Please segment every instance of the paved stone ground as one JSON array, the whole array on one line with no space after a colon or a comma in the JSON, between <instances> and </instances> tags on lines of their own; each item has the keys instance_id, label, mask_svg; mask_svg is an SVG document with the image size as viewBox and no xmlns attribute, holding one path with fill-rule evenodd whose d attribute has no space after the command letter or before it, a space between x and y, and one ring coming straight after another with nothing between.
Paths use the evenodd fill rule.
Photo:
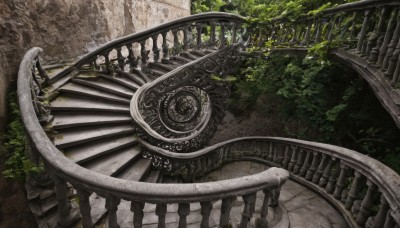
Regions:
<instances>
[{"instance_id":1,"label":"paved stone ground","mask_svg":"<svg viewBox=\"0 0 400 228\"><path fill-rule=\"evenodd\" d=\"M288 228L346 228L347 226L342 216L327 202L312 191L294 182L289 180L282 188L280 199L280 207L274 209L269 207L268 219L271 227ZM236 177L247 175L259 172L269 167L252 162L241 161L231 163L199 180L197 182L226 179ZM133 215L130 209L130 203L123 200L119 206L118 215L118 221L121 227L133 227ZM156 228L157 224L158 218L155 214L155 205L150 204L146 204L144 211L145 212L144 223L144 228ZM187 218L188 224L188 228L196 228L200 227L201 218L199 202L191 205L191 213ZM168 228L174 228L178 227L179 218L177 214L178 204L168 205L166 221ZM241 197L239 197L231 211L231 216L233 228L237 227L236 224L240 221L243 204ZM216 201L210 218L210 227L217 227L219 220L221 201ZM263 195L260 191L257 195L256 212L254 217L256 217L262 205ZM253 218L249 227L254 227L254 218ZM102 227L108 227L104 224Z\"/></svg>"}]
</instances>

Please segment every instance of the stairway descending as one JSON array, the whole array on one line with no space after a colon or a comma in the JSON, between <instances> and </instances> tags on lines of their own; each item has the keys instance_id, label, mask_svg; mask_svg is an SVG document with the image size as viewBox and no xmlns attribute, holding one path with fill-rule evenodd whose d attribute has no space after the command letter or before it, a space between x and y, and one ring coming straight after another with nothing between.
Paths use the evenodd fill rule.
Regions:
<instances>
[{"instance_id":1,"label":"stairway descending","mask_svg":"<svg viewBox=\"0 0 400 228\"><path fill-rule=\"evenodd\" d=\"M55 145L66 157L83 167L95 172L114 177L129 180L156 183L183 183L183 179L164 175L160 170L152 168L151 160L144 158L141 154L141 149L137 139L130 114L130 101L135 91L143 85L177 68L216 51L211 49L202 51L191 50L158 62L149 62L143 69L135 69L129 72L117 70L111 74L94 71L83 71L67 80L61 80L63 83L56 82L44 89L48 93L49 107L51 111L52 120L46 127L50 137ZM51 185L48 196L44 197L37 194L30 198L32 207L34 207L41 227L55 227L57 202ZM93 222L98 225L106 223L107 217L104 198L93 193L90 197ZM118 213L126 213L129 209L129 202L121 202L120 207L128 210L119 210ZM70 186L70 199L77 198L77 192ZM43 192L43 189L30 190L34 192ZM120 224L127 224L127 221L120 221ZM76 226L81 226L80 221L77 221ZM145 207L147 211L154 209ZM59 71L55 67L54 72ZM119 218L124 218L123 214Z\"/></svg>"}]
</instances>

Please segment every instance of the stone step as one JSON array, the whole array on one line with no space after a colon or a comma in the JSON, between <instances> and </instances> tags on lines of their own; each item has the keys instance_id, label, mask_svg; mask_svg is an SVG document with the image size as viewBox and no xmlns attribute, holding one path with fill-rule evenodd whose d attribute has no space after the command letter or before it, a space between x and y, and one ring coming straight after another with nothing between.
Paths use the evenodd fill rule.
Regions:
<instances>
[{"instance_id":1,"label":"stone step","mask_svg":"<svg viewBox=\"0 0 400 228\"><path fill-rule=\"evenodd\" d=\"M34 217L43 217L47 214L51 213L51 212L56 210L58 204L54 194L53 196L43 200L40 200L40 203L33 201L31 201L29 202L32 213L36 216ZM38 198L36 201L39 200Z\"/></svg>"},{"instance_id":2,"label":"stone step","mask_svg":"<svg viewBox=\"0 0 400 228\"><path fill-rule=\"evenodd\" d=\"M132 146L138 143L137 141L137 137L130 134L124 135L118 135L118 137L114 137L107 139L103 139L95 141L82 145L75 147L70 148L64 151L65 156L76 163L81 164L97 158L99 157L123 148Z\"/></svg>"},{"instance_id":3,"label":"stone step","mask_svg":"<svg viewBox=\"0 0 400 228\"><path fill-rule=\"evenodd\" d=\"M52 123L53 129L57 130L76 127L89 126L107 124L129 124L132 120L130 116L126 114L121 114L113 113L115 114L105 113L99 113L95 114L95 113L76 114L70 113L72 114L62 114L54 115L54 119Z\"/></svg>"},{"instance_id":4,"label":"stone step","mask_svg":"<svg viewBox=\"0 0 400 228\"><path fill-rule=\"evenodd\" d=\"M191 60L180 56L174 56L170 58L169 61L171 61L180 66L188 63L192 61Z\"/></svg>"},{"instance_id":5,"label":"stone step","mask_svg":"<svg viewBox=\"0 0 400 228\"><path fill-rule=\"evenodd\" d=\"M84 164L83 167L102 174L109 176L116 176L120 172L130 165L140 154L140 145L135 145L125 148L119 150L114 152L98 158Z\"/></svg>"},{"instance_id":6,"label":"stone step","mask_svg":"<svg viewBox=\"0 0 400 228\"><path fill-rule=\"evenodd\" d=\"M152 69L156 69L162 72L165 71L165 72L169 72L175 69L176 67L177 69L177 66L169 64L159 63L160 62L154 63L155 62L151 62L147 64L149 65L148 66Z\"/></svg>"},{"instance_id":7,"label":"stone step","mask_svg":"<svg viewBox=\"0 0 400 228\"><path fill-rule=\"evenodd\" d=\"M159 182L162 178L161 171L160 169L151 169L148 174L144 179L143 177L143 182L154 183L161 183Z\"/></svg>"},{"instance_id":8,"label":"stone step","mask_svg":"<svg viewBox=\"0 0 400 228\"><path fill-rule=\"evenodd\" d=\"M192 54L188 52L182 52L184 53L180 53L180 57L182 57L190 61L193 61L198 59L199 57Z\"/></svg>"},{"instance_id":9,"label":"stone step","mask_svg":"<svg viewBox=\"0 0 400 228\"><path fill-rule=\"evenodd\" d=\"M95 99L111 101L120 103L127 104L129 105L130 101L130 99L126 98L126 97L103 91L97 88L95 88L75 83L72 82L65 85L59 89L60 92L74 94L86 97L97 98Z\"/></svg>"},{"instance_id":10,"label":"stone step","mask_svg":"<svg viewBox=\"0 0 400 228\"><path fill-rule=\"evenodd\" d=\"M124 86L133 91L135 91L141 87L139 84L131 80L131 79L121 75L122 76L116 75L118 76L99 75L99 77L103 78L103 79L112 81L117 84Z\"/></svg>"},{"instance_id":11,"label":"stone step","mask_svg":"<svg viewBox=\"0 0 400 228\"><path fill-rule=\"evenodd\" d=\"M199 58L203 57L208 54L206 53L201 51L195 50L190 50L189 52L190 54L198 57Z\"/></svg>"},{"instance_id":12,"label":"stone step","mask_svg":"<svg viewBox=\"0 0 400 228\"><path fill-rule=\"evenodd\" d=\"M123 104L119 104L107 102L103 100L87 98L88 97L79 97L71 95L61 95L51 102L50 103L50 109L53 111L88 111L103 112L118 113L122 113L129 114L130 112L129 105Z\"/></svg>"},{"instance_id":13,"label":"stone step","mask_svg":"<svg viewBox=\"0 0 400 228\"><path fill-rule=\"evenodd\" d=\"M66 129L58 133L54 138L54 143L58 148L63 149L96 140L100 139L104 139L115 136L120 135L125 135L129 133L134 133L134 129L132 126L125 124L121 125L103 126L97 126L83 127L71 129Z\"/></svg>"},{"instance_id":14,"label":"stone step","mask_svg":"<svg viewBox=\"0 0 400 228\"><path fill-rule=\"evenodd\" d=\"M124 86L117 84L108 80L105 80L101 78L97 77L96 78L92 77L77 77L71 80L76 83L94 88L117 95L130 99L133 96L134 92L133 90L129 89Z\"/></svg>"},{"instance_id":15,"label":"stone step","mask_svg":"<svg viewBox=\"0 0 400 228\"><path fill-rule=\"evenodd\" d=\"M149 159L143 158L141 157L116 176L118 178L133 181L139 181L150 171L151 165L151 160Z\"/></svg>"}]
</instances>

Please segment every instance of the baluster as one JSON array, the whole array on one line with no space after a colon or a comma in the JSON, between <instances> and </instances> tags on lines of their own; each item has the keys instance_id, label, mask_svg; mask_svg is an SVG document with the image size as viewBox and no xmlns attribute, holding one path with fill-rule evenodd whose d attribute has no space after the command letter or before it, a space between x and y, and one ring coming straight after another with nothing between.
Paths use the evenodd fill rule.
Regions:
<instances>
[{"instance_id":1,"label":"baluster","mask_svg":"<svg viewBox=\"0 0 400 228\"><path fill-rule=\"evenodd\" d=\"M166 226L165 222L167 210L167 205L165 204L157 204L156 207L156 214L158 217L158 228L165 228Z\"/></svg>"},{"instance_id":2,"label":"baluster","mask_svg":"<svg viewBox=\"0 0 400 228\"><path fill-rule=\"evenodd\" d=\"M372 228L379 228L383 227L385 222L386 216L390 208L390 207L386 199L383 194L382 194L380 199L381 203L379 210L377 214L374 218Z\"/></svg>"},{"instance_id":3,"label":"baluster","mask_svg":"<svg viewBox=\"0 0 400 228\"><path fill-rule=\"evenodd\" d=\"M197 49L201 49L202 43L202 32L203 24L201 23L197 23L196 26L197 36L197 40L196 38L197 43L196 47Z\"/></svg>"},{"instance_id":4,"label":"baluster","mask_svg":"<svg viewBox=\"0 0 400 228\"><path fill-rule=\"evenodd\" d=\"M395 222L391 215L391 210L388 210L390 211L386 214L386 218L385 223L383 227L384 228L394 228L395 226Z\"/></svg>"},{"instance_id":5,"label":"baluster","mask_svg":"<svg viewBox=\"0 0 400 228\"><path fill-rule=\"evenodd\" d=\"M313 160L311 166L307 172L306 175L306 180L311 180L315 171L317 167L318 159L318 152L314 151L313 154Z\"/></svg>"},{"instance_id":6,"label":"baluster","mask_svg":"<svg viewBox=\"0 0 400 228\"><path fill-rule=\"evenodd\" d=\"M86 228L93 227L94 223L93 225L91 214L91 208L89 200L91 193L79 188L77 188L77 194L79 198L79 204L80 210L82 217L82 224L84 228Z\"/></svg>"},{"instance_id":7,"label":"baluster","mask_svg":"<svg viewBox=\"0 0 400 228\"><path fill-rule=\"evenodd\" d=\"M288 43L293 44L296 42L296 38L298 31L299 26L295 24L294 27L294 29L292 39L292 40Z\"/></svg>"},{"instance_id":8,"label":"baluster","mask_svg":"<svg viewBox=\"0 0 400 228\"><path fill-rule=\"evenodd\" d=\"M230 221L230 212L234 202L236 201L236 197L228 197L230 198L226 198L222 199L221 212L220 220L219 225L221 227L225 227L229 225Z\"/></svg>"},{"instance_id":9,"label":"baluster","mask_svg":"<svg viewBox=\"0 0 400 228\"><path fill-rule=\"evenodd\" d=\"M301 148L298 154L297 162L295 166L294 167L293 173L296 174L298 174L301 166L303 164L302 160L303 162L303 158L304 150L305 149Z\"/></svg>"},{"instance_id":10,"label":"baluster","mask_svg":"<svg viewBox=\"0 0 400 228\"><path fill-rule=\"evenodd\" d=\"M130 210L134 213L133 218L133 223L135 228L140 228L142 227L144 214L143 211L145 205L146 204L142 202L138 202L132 201L131 204Z\"/></svg>"},{"instance_id":11,"label":"baluster","mask_svg":"<svg viewBox=\"0 0 400 228\"><path fill-rule=\"evenodd\" d=\"M340 166L340 174L336 184L336 187L334 192L334 196L336 199L340 199L341 197L342 192L345 186L345 183L347 176L348 167L346 165L342 164Z\"/></svg>"},{"instance_id":12,"label":"baluster","mask_svg":"<svg viewBox=\"0 0 400 228\"><path fill-rule=\"evenodd\" d=\"M360 210L357 216L356 221L360 226L364 226L370 214L370 209L372 205L373 201L373 196L376 191L377 187L376 185L369 180L367 182L368 187L369 186L366 194L361 204Z\"/></svg>"},{"instance_id":13,"label":"baluster","mask_svg":"<svg viewBox=\"0 0 400 228\"><path fill-rule=\"evenodd\" d=\"M210 23L210 46L214 46L216 43L216 22L213 20L211 20Z\"/></svg>"},{"instance_id":14,"label":"baluster","mask_svg":"<svg viewBox=\"0 0 400 228\"><path fill-rule=\"evenodd\" d=\"M385 6L381 11L380 14L378 23L375 28L372 34L369 38L368 41L367 50L367 54L370 54L369 62L373 63L377 61L378 56L378 52L381 44L382 43L385 21L388 15L389 11Z\"/></svg>"},{"instance_id":15,"label":"baluster","mask_svg":"<svg viewBox=\"0 0 400 228\"><path fill-rule=\"evenodd\" d=\"M213 206L212 202L208 201L206 202L200 202L201 206L201 213L202 217L201 226L199 227L204 228L208 228L209 226L209 219Z\"/></svg>"},{"instance_id":16,"label":"baluster","mask_svg":"<svg viewBox=\"0 0 400 228\"><path fill-rule=\"evenodd\" d=\"M278 200L279 200L281 190L282 186L285 182L281 182L279 186L273 189L272 192L270 201L270 205L271 207L275 207L278 206L279 202Z\"/></svg>"},{"instance_id":17,"label":"baluster","mask_svg":"<svg viewBox=\"0 0 400 228\"><path fill-rule=\"evenodd\" d=\"M329 30L327 34L326 35L326 40L330 42L331 40L332 42L333 35L333 31L335 24L336 20L336 16L333 16L329 24Z\"/></svg>"},{"instance_id":18,"label":"baluster","mask_svg":"<svg viewBox=\"0 0 400 228\"><path fill-rule=\"evenodd\" d=\"M314 174L312 179L312 183L313 181L314 183L318 184L319 181L322 174L324 170L325 164L325 162L328 156L325 153L324 155L323 153L322 158L319 165L317 170Z\"/></svg>"},{"instance_id":19,"label":"baluster","mask_svg":"<svg viewBox=\"0 0 400 228\"><path fill-rule=\"evenodd\" d=\"M270 189L265 189L263 190L264 196L264 200L261 208L260 213L256 221L256 228L263 228L268 227L268 222L267 220L269 203L271 196L272 193Z\"/></svg>"},{"instance_id":20,"label":"baluster","mask_svg":"<svg viewBox=\"0 0 400 228\"><path fill-rule=\"evenodd\" d=\"M128 50L128 61L130 65L130 68L131 70L137 68L138 64L138 63L134 55L132 48L132 44L130 44L126 45L126 46Z\"/></svg>"},{"instance_id":21,"label":"baluster","mask_svg":"<svg viewBox=\"0 0 400 228\"><path fill-rule=\"evenodd\" d=\"M231 37L232 44L236 44L237 40L237 26L239 26L235 23L233 22L231 23L232 29L232 39Z\"/></svg>"},{"instance_id":22,"label":"baluster","mask_svg":"<svg viewBox=\"0 0 400 228\"><path fill-rule=\"evenodd\" d=\"M300 171L299 175L303 177L305 176L310 164L311 152L312 151L307 150L307 152L306 157L300 170Z\"/></svg>"},{"instance_id":23,"label":"baluster","mask_svg":"<svg viewBox=\"0 0 400 228\"><path fill-rule=\"evenodd\" d=\"M140 41L141 51L141 56L142 66L143 66L147 63L148 59L148 57L149 51L147 51L145 45L146 41L145 40L141 40L143 41Z\"/></svg>"},{"instance_id":24,"label":"baluster","mask_svg":"<svg viewBox=\"0 0 400 228\"><path fill-rule=\"evenodd\" d=\"M124 70L125 64L124 58L121 51L121 47L117 47L119 48L116 48L117 52L117 59L118 65L121 70Z\"/></svg>"},{"instance_id":25,"label":"baluster","mask_svg":"<svg viewBox=\"0 0 400 228\"><path fill-rule=\"evenodd\" d=\"M391 86L396 86L397 83L400 75L400 58L398 58L396 69L393 75L391 82Z\"/></svg>"},{"instance_id":26,"label":"baluster","mask_svg":"<svg viewBox=\"0 0 400 228\"><path fill-rule=\"evenodd\" d=\"M169 58L168 54L169 50L167 39L167 32L163 32L162 34L163 42L162 46L163 54L163 59L167 59L165 60L169 59Z\"/></svg>"},{"instance_id":27,"label":"baluster","mask_svg":"<svg viewBox=\"0 0 400 228\"><path fill-rule=\"evenodd\" d=\"M56 175L54 173L52 176L53 181L55 185L55 190L58 208L57 210L58 224L59 226L64 227L69 227L73 222L75 217L71 211L71 205L67 197L67 183Z\"/></svg>"},{"instance_id":28,"label":"baluster","mask_svg":"<svg viewBox=\"0 0 400 228\"><path fill-rule=\"evenodd\" d=\"M362 179L362 175L357 171L354 172L354 177L350 190L349 190L345 204L345 208L349 210L352 208L354 201L356 198L356 196L359 192L361 185L360 187L360 182Z\"/></svg>"},{"instance_id":29,"label":"baluster","mask_svg":"<svg viewBox=\"0 0 400 228\"><path fill-rule=\"evenodd\" d=\"M239 228L247 228L247 226L255 210L255 207L256 193L252 193L250 194L249 194L242 196L244 203L244 208L242 211L242 215L241 220L239 226Z\"/></svg>"},{"instance_id":30,"label":"baluster","mask_svg":"<svg viewBox=\"0 0 400 228\"><path fill-rule=\"evenodd\" d=\"M390 43L389 43L387 51L384 59L382 65L382 69L386 70L388 68L390 60L392 57L394 53L396 46L398 46L399 39L400 35L400 11L397 16L397 24L394 32Z\"/></svg>"},{"instance_id":31,"label":"baluster","mask_svg":"<svg viewBox=\"0 0 400 228\"><path fill-rule=\"evenodd\" d=\"M394 10L391 15L385 34L383 43L378 52L379 52L377 63L376 62L377 67L381 67L383 63L385 57L388 50L388 46L390 41L394 34L393 35L393 30L394 28L397 15L398 11L396 10Z\"/></svg>"},{"instance_id":32,"label":"baluster","mask_svg":"<svg viewBox=\"0 0 400 228\"><path fill-rule=\"evenodd\" d=\"M314 42L317 43L319 43L321 39L321 31L322 19L320 18L319 17L316 21L315 38Z\"/></svg>"},{"instance_id":33,"label":"baluster","mask_svg":"<svg viewBox=\"0 0 400 228\"><path fill-rule=\"evenodd\" d=\"M41 64L40 63L39 58L36 62L36 67L41 78L45 80L44 81L45 83L49 81L50 79L46 72L43 68Z\"/></svg>"},{"instance_id":34,"label":"baluster","mask_svg":"<svg viewBox=\"0 0 400 228\"><path fill-rule=\"evenodd\" d=\"M221 28L220 35L220 44L219 49L223 49L221 48L225 47L225 25L222 21L220 24L220 30Z\"/></svg>"},{"instance_id":35,"label":"baluster","mask_svg":"<svg viewBox=\"0 0 400 228\"><path fill-rule=\"evenodd\" d=\"M359 13L358 11L357 11L353 13L352 26L350 34L348 40L352 40L355 36L356 26L356 20Z\"/></svg>"},{"instance_id":36,"label":"baluster","mask_svg":"<svg viewBox=\"0 0 400 228\"><path fill-rule=\"evenodd\" d=\"M113 197L107 197L106 200L105 208L107 209L108 215L108 226L111 228L119 228L119 226L117 220L117 214L118 206L121 200L117 198Z\"/></svg>"},{"instance_id":37,"label":"baluster","mask_svg":"<svg viewBox=\"0 0 400 228\"><path fill-rule=\"evenodd\" d=\"M360 32L360 36L357 45L357 53L360 54L364 54L362 53L362 49L364 42L364 41L366 37L368 25L371 15L371 11L370 9L366 9L364 13L364 19L361 31Z\"/></svg>"},{"instance_id":38,"label":"baluster","mask_svg":"<svg viewBox=\"0 0 400 228\"><path fill-rule=\"evenodd\" d=\"M188 203L179 203L178 211L179 219L179 224L178 228L186 228L187 226L187 215L189 215L190 211L190 204Z\"/></svg>"},{"instance_id":39,"label":"baluster","mask_svg":"<svg viewBox=\"0 0 400 228\"><path fill-rule=\"evenodd\" d=\"M287 169L288 168L289 156L289 150L290 150L289 146L285 146L284 158L282 164L283 164L283 168ZM272 145L272 142L271 143Z\"/></svg>"},{"instance_id":40,"label":"baluster","mask_svg":"<svg viewBox=\"0 0 400 228\"><path fill-rule=\"evenodd\" d=\"M393 78L392 77L395 71L397 64L398 58L399 60L400 48L400 39L399 39L396 47L389 61L389 64L386 71L385 72L385 76L389 78Z\"/></svg>"},{"instance_id":41,"label":"baluster","mask_svg":"<svg viewBox=\"0 0 400 228\"><path fill-rule=\"evenodd\" d=\"M301 44L306 46L309 42L310 38L311 32L312 23L310 22L307 27L307 28L303 41L302 40Z\"/></svg>"},{"instance_id":42,"label":"baluster","mask_svg":"<svg viewBox=\"0 0 400 228\"><path fill-rule=\"evenodd\" d=\"M275 147L272 141L269 146L268 157L266 158L270 161L272 161L273 155L272 157L273 151Z\"/></svg>"},{"instance_id":43,"label":"baluster","mask_svg":"<svg viewBox=\"0 0 400 228\"><path fill-rule=\"evenodd\" d=\"M328 181L326 188L327 193L332 194L335 188L335 184L339 175L341 171L339 162L336 162L338 163L334 165L335 169L331 174Z\"/></svg>"},{"instance_id":44,"label":"baluster","mask_svg":"<svg viewBox=\"0 0 400 228\"><path fill-rule=\"evenodd\" d=\"M190 43L189 31L188 31L189 29L187 25L183 27L183 51L187 51L189 49Z\"/></svg>"},{"instance_id":45,"label":"baluster","mask_svg":"<svg viewBox=\"0 0 400 228\"><path fill-rule=\"evenodd\" d=\"M278 154L281 148L281 146L277 147L279 146L275 147L273 155L273 160L271 160L275 163L279 162L278 161Z\"/></svg>"},{"instance_id":46,"label":"baluster","mask_svg":"<svg viewBox=\"0 0 400 228\"><path fill-rule=\"evenodd\" d=\"M327 183L331 173L333 164L334 164L335 158L330 158L332 159L329 159L327 166L325 168L321 178L320 178L319 182L319 186L324 187Z\"/></svg>"},{"instance_id":47,"label":"baluster","mask_svg":"<svg viewBox=\"0 0 400 228\"><path fill-rule=\"evenodd\" d=\"M180 44L178 34L179 30L178 29L174 29L172 30L173 38L173 49L174 51L172 52L173 56L176 56L180 51Z\"/></svg>"},{"instance_id":48,"label":"baluster","mask_svg":"<svg viewBox=\"0 0 400 228\"><path fill-rule=\"evenodd\" d=\"M158 61L160 57L160 48L159 50L157 41L158 39L158 35L158 34L151 37L153 42L152 47L152 49L154 57L154 62L158 62Z\"/></svg>"},{"instance_id":49,"label":"baluster","mask_svg":"<svg viewBox=\"0 0 400 228\"><path fill-rule=\"evenodd\" d=\"M291 146L292 150L291 158L289 164L288 170L291 171L292 171L297 160L297 147L295 146Z\"/></svg>"},{"instance_id":50,"label":"baluster","mask_svg":"<svg viewBox=\"0 0 400 228\"><path fill-rule=\"evenodd\" d=\"M105 59L105 64L107 73L111 73L112 72L111 65L109 58L109 52L107 52L107 53L103 55Z\"/></svg>"}]
</instances>

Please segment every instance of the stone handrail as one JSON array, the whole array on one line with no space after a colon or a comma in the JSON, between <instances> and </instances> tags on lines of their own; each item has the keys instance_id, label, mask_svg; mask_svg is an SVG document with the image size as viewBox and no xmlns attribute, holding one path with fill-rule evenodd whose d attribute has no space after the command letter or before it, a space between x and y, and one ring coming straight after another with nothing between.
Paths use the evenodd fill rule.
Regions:
<instances>
[{"instance_id":1,"label":"stone handrail","mask_svg":"<svg viewBox=\"0 0 400 228\"><path fill-rule=\"evenodd\" d=\"M309 47L324 42L329 47L337 47L331 53L342 59L364 77L371 86L377 97L390 114L400 128L400 105L400 93L399 89L400 65L400 15L399 11L400 2L396 0L381 1L377 0L365 0L341 5L322 11L314 15L304 16L295 21L290 21L284 18L276 18L264 25L268 28L252 32L252 41L254 45L260 45L267 41L274 51L307 51Z\"/></svg>"},{"instance_id":2,"label":"stone handrail","mask_svg":"<svg viewBox=\"0 0 400 228\"><path fill-rule=\"evenodd\" d=\"M211 201L222 199L220 226L228 225L230 209L237 196L242 196L245 203L240 227L246 227L249 220L248 216L252 216L255 194L259 191L264 191L266 198L259 221L260 227L265 227L268 206L270 197L272 204L277 204L280 188L288 177L288 172L279 168L272 168L261 173L232 180L192 184L156 184L123 180L103 175L84 168L74 163L63 155L54 145L47 136L40 124L34 104L41 101L36 101L36 96L30 92L35 87L32 82L36 81L36 71L42 72L37 56L43 51L39 48L33 48L26 53L21 63L18 75L18 97L23 120L26 131L32 143L32 149L41 157L47 171L55 184L56 197L58 202L58 222L60 226L66 227L76 220L77 212L72 210L67 195L67 181L78 191L80 210L84 227L93 227L89 200L89 196L94 192L106 199L106 207L109 217L108 221L109 227L118 227L117 216L118 205L122 199L130 201L132 205L131 209L134 213L134 225L140 227L143 217L143 208L145 203L157 204L157 213L161 226L165 223L166 205L172 203L179 203L178 213L180 217L180 227L186 227L186 217L190 211L190 203L199 201L204 209L202 224L208 228L208 221L212 206Z\"/></svg>"},{"instance_id":3,"label":"stone handrail","mask_svg":"<svg viewBox=\"0 0 400 228\"><path fill-rule=\"evenodd\" d=\"M143 31L119 38L109 42L84 56L70 66L59 73L55 77L51 78L50 83L75 71L84 69L88 67L94 67L98 70L108 72L119 71L127 68L131 71L136 72L138 67L144 68L151 55L155 62L159 60L167 62L170 55L175 55L190 48L197 49L207 47L213 47L222 48L228 43L236 43L237 39L240 39L239 34L245 19L235 14L213 12L209 12L190 16L175 20ZM204 40L202 32L209 28L209 33L208 40ZM148 50L148 43L152 44L150 50ZM230 37L225 36L230 31ZM171 41L173 46L169 48Z\"/></svg>"},{"instance_id":4,"label":"stone handrail","mask_svg":"<svg viewBox=\"0 0 400 228\"><path fill-rule=\"evenodd\" d=\"M230 93L229 83L220 80L230 71L234 71L239 62L239 56L238 45L230 45L222 49L174 70L162 76L150 83L145 84L136 91L131 101L130 112L136 126L138 135L142 138L154 145L175 152L190 152L202 148L214 134L224 115ZM212 79L216 75L221 77L218 79Z\"/></svg>"},{"instance_id":5,"label":"stone handrail","mask_svg":"<svg viewBox=\"0 0 400 228\"><path fill-rule=\"evenodd\" d=\"M230 161L248 159L267 164L274 167L282 167L290 172L291 178L314 190L324 197L340 211L351 227L365 226L377 228L382 227L391 227L395 224L400 225L400 176L391 169L375 159L351 150L332 145L293 139L274 137L247 137L230 140L188 154L177 154L151 145L146 142L141 142L146 151L145 156L153 160L153 165L171 174L194 179L211 171ZM373 213L371 209L379 207L378 213ZM380 194L380 203L375 200Z\"/></svg>"}]
</instances>

